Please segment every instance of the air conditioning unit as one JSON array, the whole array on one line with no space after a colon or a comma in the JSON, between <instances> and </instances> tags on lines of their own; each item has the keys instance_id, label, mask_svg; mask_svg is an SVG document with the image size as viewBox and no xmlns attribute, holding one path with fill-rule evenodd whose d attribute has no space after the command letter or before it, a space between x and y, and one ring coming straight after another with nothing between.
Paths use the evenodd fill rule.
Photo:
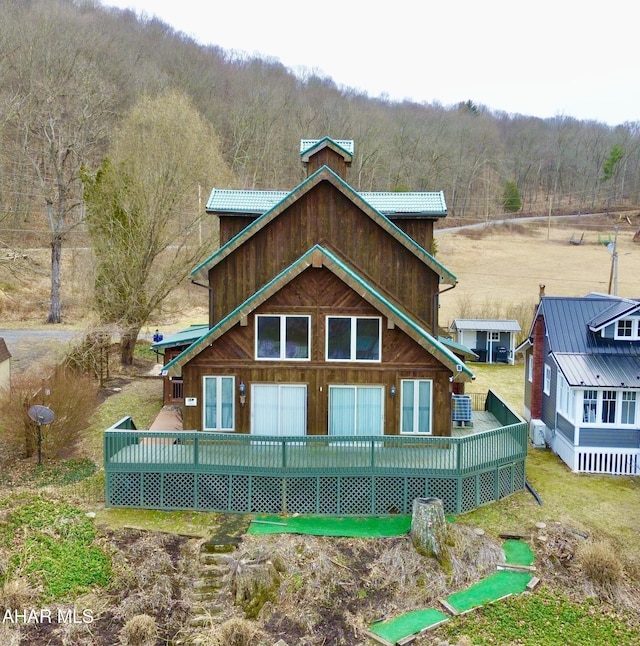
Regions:
<instances>
[{"instance_id":1,"label":"air conditioning unit","mask_svg":"<svg viewBox=\"0 0 640 646\"><path fill-rule=\"evenodd\" d=\"M545 424L542 420L532 419L530 422L530 439L532 443L535 448L546 448L546 444L545 435L547 431L547 428Z\"/></svg>"}]
</instances>

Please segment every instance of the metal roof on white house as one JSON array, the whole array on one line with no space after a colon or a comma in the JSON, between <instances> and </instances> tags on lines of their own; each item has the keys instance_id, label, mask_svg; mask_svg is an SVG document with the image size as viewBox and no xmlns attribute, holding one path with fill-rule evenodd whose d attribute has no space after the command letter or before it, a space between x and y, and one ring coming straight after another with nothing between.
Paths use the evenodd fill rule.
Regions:
<instances>
[{"instance_id":1,"label":"metal roof on white house","mask_svg":"<svg viewBox=\"0 0 640 646\"><path fill-rule=\"evenodd\" d=\"M455 319L451 324L450 329L477 331L520 332L521 328L519 324L516 320L488 319Z\"/></svg>"},{"instance_id":2,"label":"metal roof on white house","mask_svg":"<svg viewBox=\"0 0 640 646\"><path fill-rule=\"evenodd\" d=\"M384 215L390 216L403 214L414 215L445 216L447 211L444 195L442 191L430 192L362 192L357 194L372 207ZM289 191L234 190L213 188L206 206L206 212L250 214L260 215L268 211L289 195Z\"/></svg>"},{"instance_id":3,"label":"metal roof on white house","mask_svg":"<svg viewBox=\"0 0 640 646\"><path fill-rule=\"evenodd\" d=\"M571 387L583 388L640 389L640 357L634 356L604 355L564 353L555 353L554 358L560 370Z\"/></svg>"}]
</instances>

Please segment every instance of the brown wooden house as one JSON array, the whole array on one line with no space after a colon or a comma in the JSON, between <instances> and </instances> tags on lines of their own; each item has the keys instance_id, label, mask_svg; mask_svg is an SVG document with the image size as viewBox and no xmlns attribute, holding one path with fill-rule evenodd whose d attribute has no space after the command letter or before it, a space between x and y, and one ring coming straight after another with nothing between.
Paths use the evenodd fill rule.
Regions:
<instances>
[{"instance_id":1,"label":"brown wooden house","mask_svg":"<svg viewBox=\"0 0 640 646\"><path fill-rule=\"evenodd\" d=\"M442 193L357 193L346 181L353 154L353 141L327 139L302 141L300 154L309 176L291 191L233 191L214 189L206 209L220 219L221 248L192 272L193 279L210 287L209 328L164 343L166 378L182 384L184 429L280 436L315 435L451 435L451 394L473 374L442 340L437 339L439 287L456 285L456 278L432 256L434 220L447 215ZM173 394L176 390L166 386L165 401Z\"/></svg>"}]
</instances>

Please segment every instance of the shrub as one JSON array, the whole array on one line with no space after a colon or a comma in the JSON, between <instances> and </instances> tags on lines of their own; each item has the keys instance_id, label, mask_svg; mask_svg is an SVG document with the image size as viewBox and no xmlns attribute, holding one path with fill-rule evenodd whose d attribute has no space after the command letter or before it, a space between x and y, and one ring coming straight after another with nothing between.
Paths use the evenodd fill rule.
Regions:
<instances>
[{"instance_id":1,"label":"shrub","mask_svg":"<svg viewBox=\"0 0 640 646\"><path fill-rule=\"evenodd\" d=\"M0 438L10 457L21 453L27 457L31 456L37 451L38 435L38 426L28 416L28 409L35 404L48 406L56 416L51 424L40 426L42 457L55 458L72 451L82 432L88 425L89 418L97 407L97 384L89 379L83 378L63 367L49 368L38 367L16 375L12 380L10 392L4 396L0 408L3 418L3 427Z\"/></svg>"},{"instance_id":2,"label":"shrub","mask_svg":"<svg viewBox=\"0 0 640 646\"><path fill-rule=\"evenodd\" d=\"M596 589L606 597L611 597L615 594L623 580L624 572L622 564L612 546L608 542L602 541L598 542L586 542L579 547L576 554L576 562L585 578L594 585Z\"/></svg>"},{"instance_id":3,"label":"shrub","mask_svg":"<svg viewBox=\"0 0 640 646\"><path fill-rule=\"evenodd\" d=\"M133 617L125 623L119 634L120 643L124 646L155 646L158 638L158 630L156 620L152 617L146 614L141 614Z\"/></svg>"}]
</instances>

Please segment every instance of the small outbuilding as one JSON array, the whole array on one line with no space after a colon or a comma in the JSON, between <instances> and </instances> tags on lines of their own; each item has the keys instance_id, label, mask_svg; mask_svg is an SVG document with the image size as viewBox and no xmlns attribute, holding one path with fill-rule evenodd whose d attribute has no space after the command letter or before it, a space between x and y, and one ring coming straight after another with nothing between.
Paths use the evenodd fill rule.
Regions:
<instances>
[{"instance_id":1,"label":"small outbuilding","mask_svg":"<svg viewBox=\"0 0 640 646\"><path fill-rule=\"evenodd\" d=\"M458 343L471 349L478 357L478 362L514 364L516 337L521 330L519 323L515 320L503 319L455 319L449 329L455 335L455 339Z\"/></svg>"}]
</instances>

